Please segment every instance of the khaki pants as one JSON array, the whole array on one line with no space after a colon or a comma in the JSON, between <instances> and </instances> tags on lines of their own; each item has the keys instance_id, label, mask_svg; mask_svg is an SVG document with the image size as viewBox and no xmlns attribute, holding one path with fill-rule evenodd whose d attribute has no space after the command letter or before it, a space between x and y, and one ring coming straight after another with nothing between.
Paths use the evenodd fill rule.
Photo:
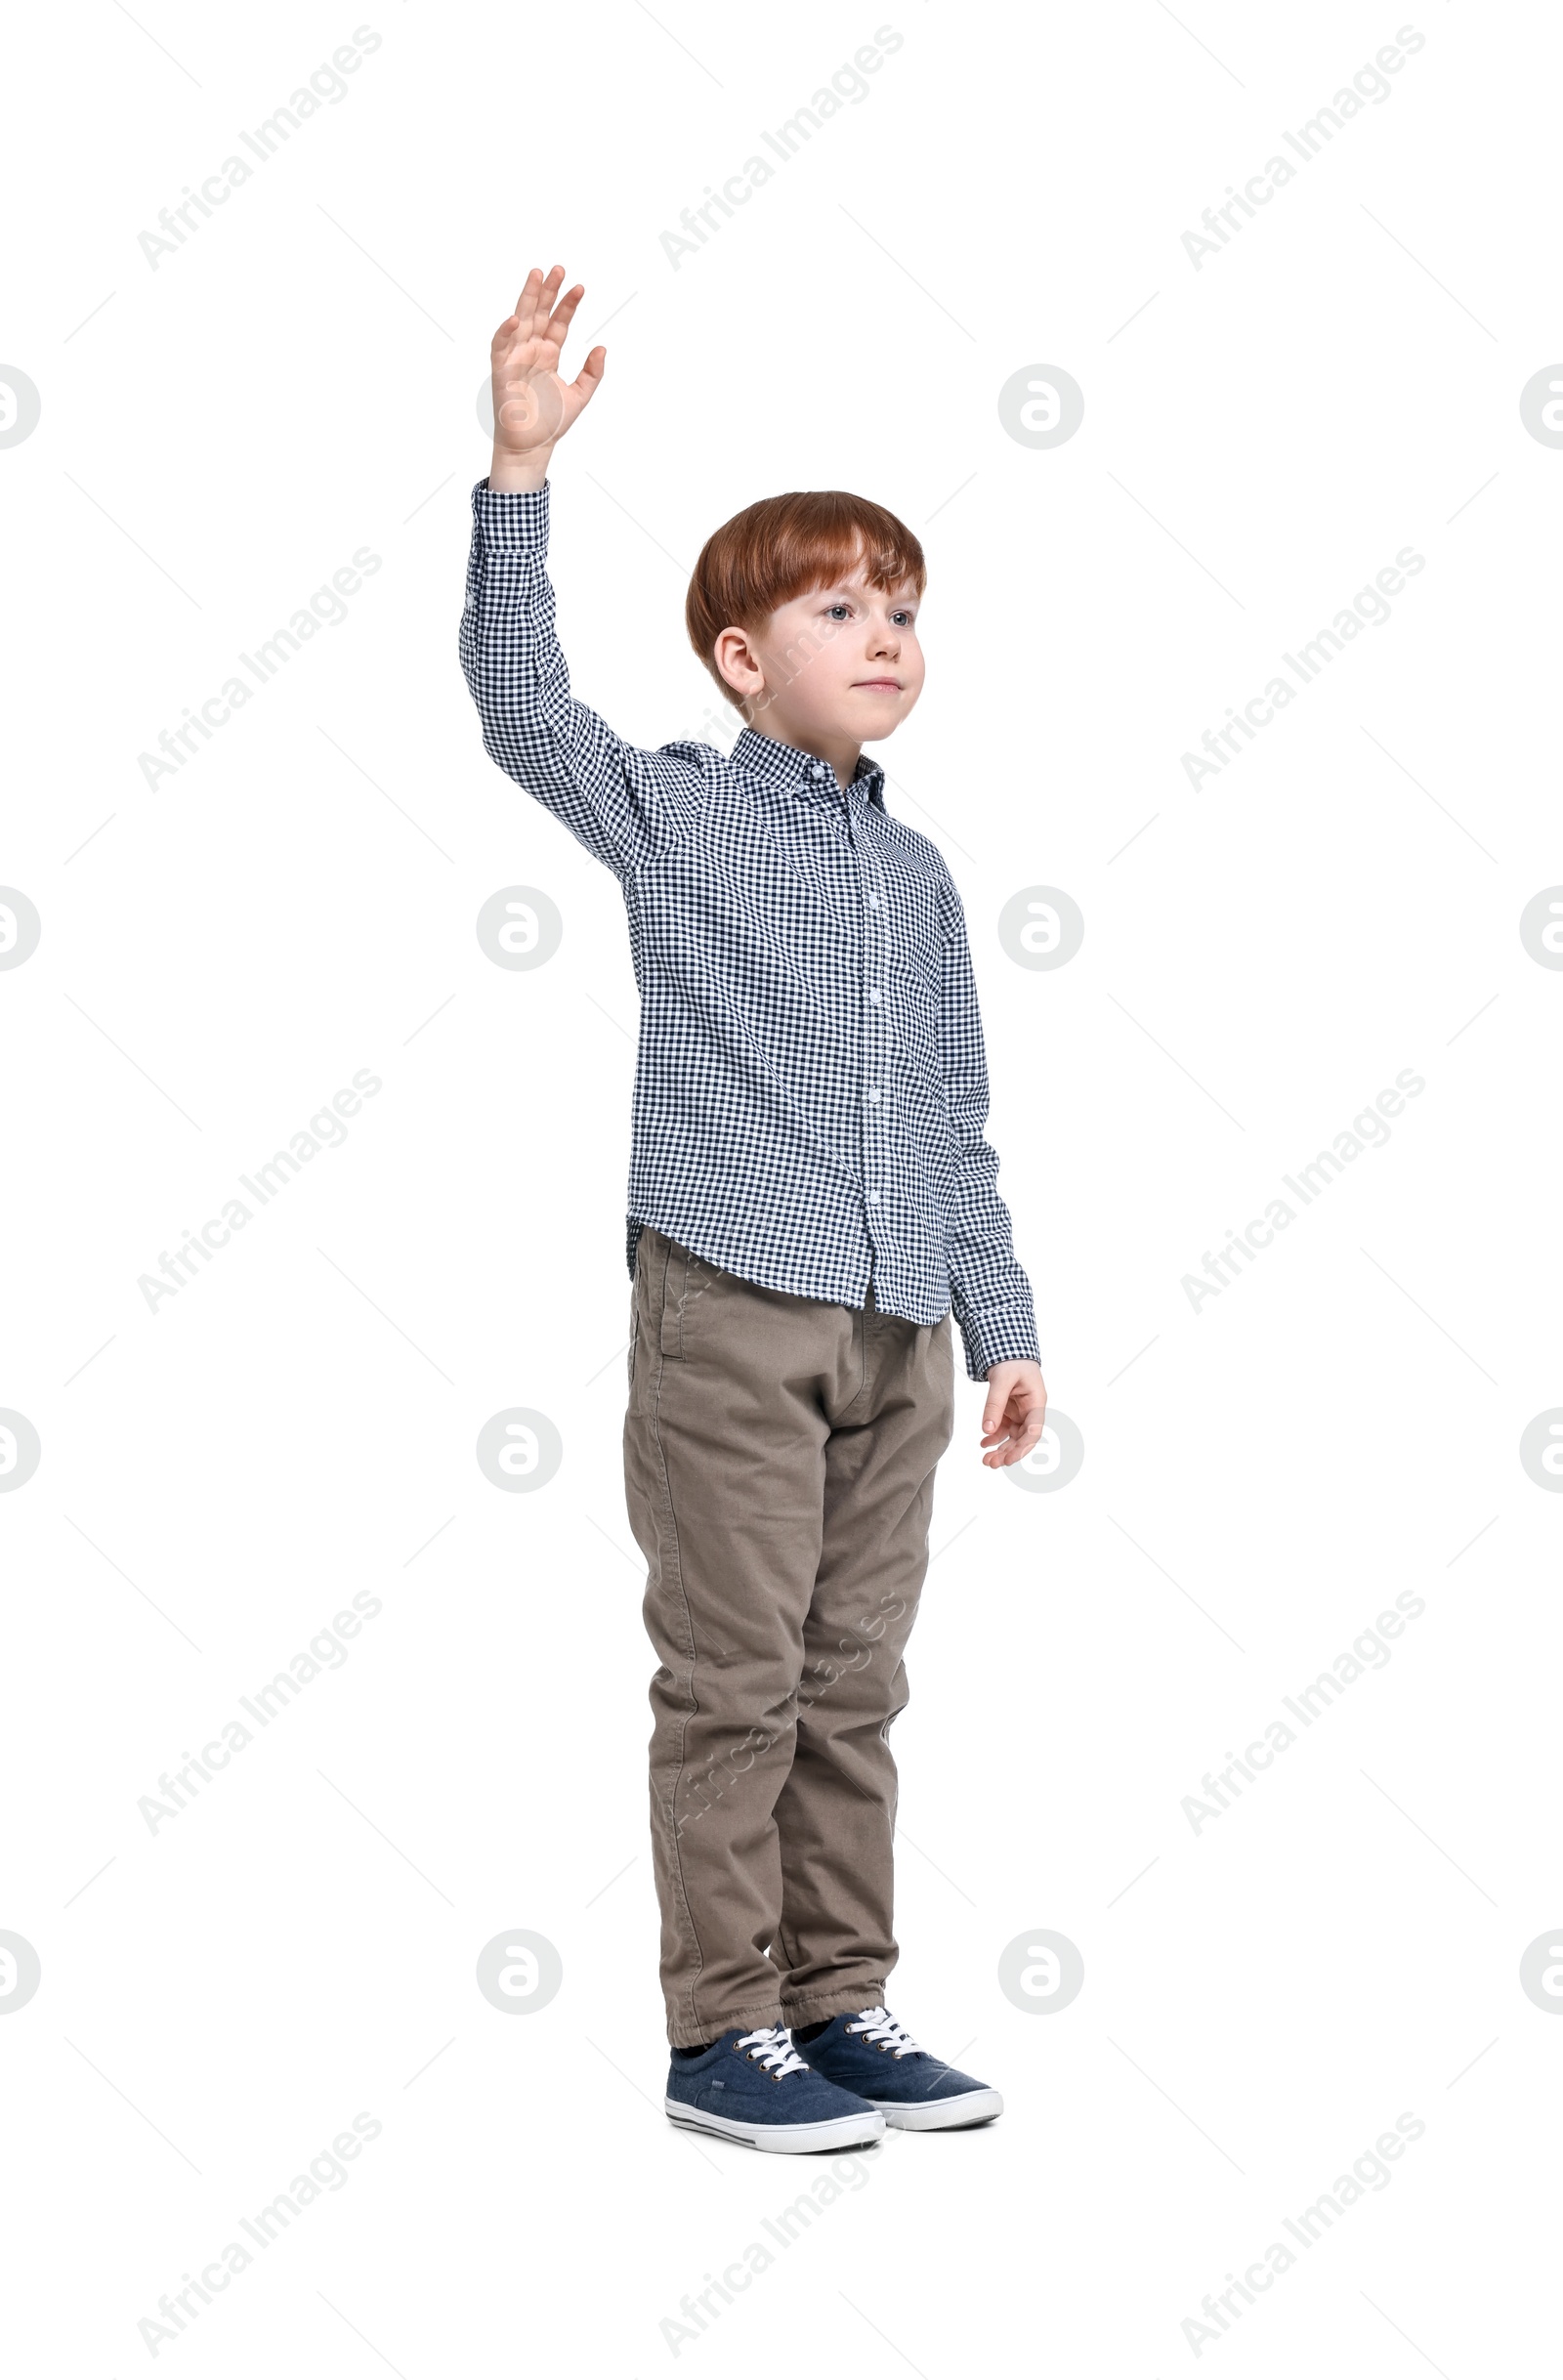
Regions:
<instances>
[{"instance_id":1,"label":"khaki pants","mask_svg":"<svg viewBox=\"0 0 1563 2380\"><path fill-rule=\"evenodd\" d=\"M717 1269L647 1227L639 1238L624 1452L628 1512L650 1568L643 1616L660 1664L652 1683L651 1812L669 2041L687 2048L730 2027L810 2022L880 2002L898 1955L891 1921L896 1777L887 1731L908 1696L903 1658L925 1570L935 1469L953 1429L953 1366L950 1317L929 1328L866 1310L762 1289Z\"/></svg>"}]
</instances>

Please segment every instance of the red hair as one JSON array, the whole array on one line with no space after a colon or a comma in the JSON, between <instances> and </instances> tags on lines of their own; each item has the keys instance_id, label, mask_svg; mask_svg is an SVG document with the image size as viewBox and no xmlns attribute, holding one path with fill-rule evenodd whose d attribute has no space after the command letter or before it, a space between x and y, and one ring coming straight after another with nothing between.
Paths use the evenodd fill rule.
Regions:
<instances>
[{"instance_id":1,"label":"red hair","mask_svg":"<svg viewBox=\"0 0 1563 2380\"><path fill-rule=\"evenodd\" d=\"M919 541L894 514L872 501L839 490L794 492L761 499L729 520L708 538L697 559L687 595L686 623L693 646L729 702L737 699L715 666L713 646L726 627L757 629L783 604L812 589L827 585L863 568L870 584L886 593L909 581L920 595L926 582L925 559Z\"/></svg>"}]
</instances>

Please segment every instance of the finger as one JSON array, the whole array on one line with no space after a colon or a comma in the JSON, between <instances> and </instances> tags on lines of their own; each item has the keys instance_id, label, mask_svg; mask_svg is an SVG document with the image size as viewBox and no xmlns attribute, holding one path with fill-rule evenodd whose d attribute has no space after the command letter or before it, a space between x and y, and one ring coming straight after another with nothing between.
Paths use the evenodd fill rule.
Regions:
<instances>
[{"instance_id":1,"label":"finger","mask_svg":"<svg viewBox=\"0 0 1563 2380\"><path fill-rule=\"evenodd\" d=\"M562 345L570 324L584 294L584 284L577 284L559 299L553 309L549 322L549 333Z\"/></svg>"},{"instance_id":2,"label":"finger","mask_svg":"<svg viewBox=\"0 0 1563 2380\"><path fill-rule=\"evenodd\" d=\"M1020 1408L1013 1393L1000 1388L991 1391L983 1417L987 1435L990 1440L1012 1431L1020 1419Z\"/></svg>"},{"instance_id":3,"label":"finger","mask_svg":"<svg viewBox=\"0 0 1563 2380\"><path fill-rule=\"evenodd\" d=\"M529 273L521 303L518 308L524 330L532 337L541 336L545 331L553 300L563 276L563 268L555 266L546 276L536 267Z\"/></svg>"},{"instance_id":4,"label":"finger","mask_svg":"<svg viewBox=\"0 0 1563 2380\"><path fill-rule=\"evenodd\" d=\"M578 396L583 406L596 392L603 378L606 361L606 347L598 346L592 350L571 387Z\"/></svg>"}]
</instances>

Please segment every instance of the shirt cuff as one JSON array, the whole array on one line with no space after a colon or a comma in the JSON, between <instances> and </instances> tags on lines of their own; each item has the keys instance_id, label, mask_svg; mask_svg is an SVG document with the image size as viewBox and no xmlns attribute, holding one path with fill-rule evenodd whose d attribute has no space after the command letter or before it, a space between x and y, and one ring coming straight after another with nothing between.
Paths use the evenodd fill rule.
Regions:
<instances>
[{"instance_id":1,"label":"shirt cuff","mask_svg":"<svg viewBox=\"0 0 1563 2380\"><path fill-rule=\"evenodd\" d=\"M1034 1316L1029 1312L1010 1311L969 1316L960 1324L969 1378L984 1382L991 1368L1005 1361L1039 1361L1039 1349Z\"/></svg>"},{"instance_id":2,"label":"shirt cuff","mask_svg":"<svg viewBox=\"0 0 1563 2380\"><path fill-rule=\"evenodd\" d=\"M548 544L550 484L546 481L538 489L518 491L493 491L484 481L471 491L475 530L487 550L523 554L545 553Z\"/></svg>"}]
</instances>

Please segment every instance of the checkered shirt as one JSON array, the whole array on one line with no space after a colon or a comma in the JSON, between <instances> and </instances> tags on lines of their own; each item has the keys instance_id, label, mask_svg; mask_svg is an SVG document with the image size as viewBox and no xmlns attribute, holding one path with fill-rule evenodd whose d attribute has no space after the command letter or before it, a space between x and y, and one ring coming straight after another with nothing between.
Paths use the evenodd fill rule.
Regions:
<instances>
[{"instance_id":1,"label":"checkered shirt","mask_svg":"<svg viewBox=\"0 0 1563 2380\"><path fill-rule=\"evenodd\" d=\"M926 1326L953 1311L973 1380L1003 1359L1037 1357L1033 1300L996 1185L997 1157L985 1137L989 1093L983 1037L961 903L937 847L885 810L882 770L864 757L845 790L826 762L746 728L730 757L696 740L645 749L626 744L570 692L546 567L550 489L499 494L479 484L459 646L488 755L613 871L623 891L642 1010L633 1103L626 1250L632 1272L640 1227L650 1224L715 1266L767 1288L861 1308L866 1304Z\"/></svg>"}]
</instances>

